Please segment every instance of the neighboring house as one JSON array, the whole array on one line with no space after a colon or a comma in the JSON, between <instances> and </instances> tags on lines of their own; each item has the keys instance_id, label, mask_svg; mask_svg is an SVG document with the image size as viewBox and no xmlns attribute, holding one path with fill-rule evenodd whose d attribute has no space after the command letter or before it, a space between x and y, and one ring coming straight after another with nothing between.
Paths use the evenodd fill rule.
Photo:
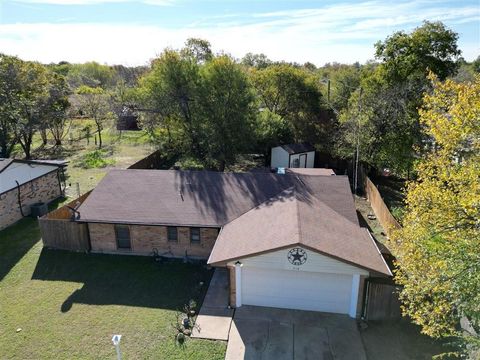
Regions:
<instances>
[{"instance_id":1,"label":"neighboring house","mask_svg":"<svg viewBox=\"0 0 480 360\"><path fill-rule=\"evenodd\" d=\"M390 271L368 231L359 225L348 179L344 176L260 173L225 173L201 171L139 170L112 170L106 176L79 207L77 221L87 223L91 252L103 253L150 255L155 248L160 255L206 259L211 266L228 267L230 274L230 305L238 308L243 304L341 313L356 317L360 313L364 282L367 277L390 276Z\"/></svg>"},{"instance_id":2,"label":"neighboring house","mask_svg":"<svg viewBox=\"0 0 480 360\"><path fill-rule=\"evenodd\" d=\"M300 144L293 144L283 145L272 148L271 153L271 168L314 168L315 148L311 145L307 143L302 143Z\"/></svg>"},{"instance_id":3,"label":"neighboring house","mask_svg":"<svg viewBox=\"0 0 480 360\"><path fill-rule=\"evenodd\" d=\"M63 195L64 185L62 182L62 173L65 163L61 161L50 161L44 160L27 161L21 160L0 158L0 229L3 229L30 214L30 206L37 203L47 203Z\"/></svg>"}]
</instances>

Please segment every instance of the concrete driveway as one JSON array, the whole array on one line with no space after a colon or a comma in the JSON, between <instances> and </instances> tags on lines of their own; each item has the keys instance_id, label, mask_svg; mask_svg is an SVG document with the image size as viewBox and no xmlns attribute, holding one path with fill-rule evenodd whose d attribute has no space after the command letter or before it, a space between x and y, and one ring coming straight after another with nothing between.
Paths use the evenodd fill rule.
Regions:
<instances>
[{"instance_id":1,"label":"concrete driveway","mask_svg":"<svg viewBox=\"0 0 480 360\"><path fill-rule=\"evenodd\" d=\"M294 359L299 360L309 359L322 360L335 360L339 359L346 360L367 360L359 331L355 320L343 315L304 311L250 306L243 306L236 309L230 332L225 360L253 359L272 360Z\"/></svg>"}]
</instances>

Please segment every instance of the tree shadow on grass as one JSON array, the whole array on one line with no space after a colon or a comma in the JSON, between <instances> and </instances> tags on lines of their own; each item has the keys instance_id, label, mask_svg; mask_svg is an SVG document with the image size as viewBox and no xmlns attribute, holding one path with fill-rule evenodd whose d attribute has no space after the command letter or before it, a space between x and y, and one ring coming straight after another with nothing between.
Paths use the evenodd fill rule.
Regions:
<instances>
[{"instance_id":1,"label":"tree shadow on grass","mask_svg":"<svg viewBox=\"0 0 480 360\"><path fill-rule=\"evenodd\" d=\"M41 240L41 235L38 223L38 220L30 217L25 217L5 229L0 231L0 282L10 271L29 251L37 242ZM49 203L49 211L53 210L59 207L65 200L65 198L60 198Z\"/></svg>"},{"instance_id":2,"label":"tree shadow on grass","mask_svg":"<svg viewBox=\"0 0 480 360\"><path fill-rule=\"evenodd\" d=\"M75 253L66 251L43 249L32 277L35 280L62 281L83 283L82 287L71 294L61 305L61 312L68 312L74 304L107 305L120 305L180 310L191 299L195 299L200 306L203 299L213 272L207 269L204 265L188 264L175 260L160 264L155 262L149 257L91 254Z\"/></svg>"},{"instance_id":3,"label":"tree shadow on grass","mask_svg":"<svg viewBox=\"0 0 480 360\"><path fill-rule=\"evenodd\" d=\"M41 236L37 220L32 218L23 218L23 219L1 231L0 232L0 282L29 250L41 239Z\"/></svg>"}]
</instances>

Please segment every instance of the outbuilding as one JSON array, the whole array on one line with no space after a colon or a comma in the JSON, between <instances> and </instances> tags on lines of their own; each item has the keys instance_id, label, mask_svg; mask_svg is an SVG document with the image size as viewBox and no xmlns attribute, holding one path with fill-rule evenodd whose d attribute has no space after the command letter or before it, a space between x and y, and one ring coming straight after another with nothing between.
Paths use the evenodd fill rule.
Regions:
<instances>
[{"instance_id":1,"label":"outbuilding","mask_svg":"<svg viewBox=\"0 0 480 360\"><path fill-rule=\"evenodd\" d=\"M273 147L271 151L271 168L313 168L315 159L315 148L311 144L305 143L299 143L295 144L290 144Z\"/></svg>"}]
</instances>

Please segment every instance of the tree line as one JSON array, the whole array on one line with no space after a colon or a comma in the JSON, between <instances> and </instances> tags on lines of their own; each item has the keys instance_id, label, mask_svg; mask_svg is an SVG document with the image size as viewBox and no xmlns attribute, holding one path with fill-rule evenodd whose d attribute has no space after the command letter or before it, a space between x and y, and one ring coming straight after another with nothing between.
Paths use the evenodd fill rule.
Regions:
<instances>
[{"instance_id":1,"label":"tree line","mask_svg":"<svg viewBox=\"0 0 480 360\"><path fill-rule=\"evenodd\" d=\"M15 145L20 144L26 157L30 157L33 134L40 133L45 144L49 132L58 147L68 130L67 121L74 116L82 115L94 119L101 147L101 135L105 120L127 111L138 115L142 126L156 145L166 153L175 152L181 154L186 163L195 163L198 167L222 170L235 163L237 156L243 153L263 153L268 159L270 147L281 143L310 142L320 151L337 158L358 160L374 169L389 168L400 176L409 176L419 153L430 140L419 121L418 109L422 102L422 94L433 89L426 72L431 71L441 79L454 78L458 81L469 80L479 69L479 59L470 64L462 60L457 44L458 35L439 22L426 22L410 33L400 31L375 44L375 60L362 65L327 64L319 69L311 63L299 64L272 61L262 54L247 54L240 60L223 53L213 54L209 41L189 38L182 49L166 49L147 66L134 68L102 65L94 62L83 64L62 63L45 65L21 60L13 56L0 55L0 109L3 115L0 121L0 156L8 157Z\"/></svg>"}]
</instances>

